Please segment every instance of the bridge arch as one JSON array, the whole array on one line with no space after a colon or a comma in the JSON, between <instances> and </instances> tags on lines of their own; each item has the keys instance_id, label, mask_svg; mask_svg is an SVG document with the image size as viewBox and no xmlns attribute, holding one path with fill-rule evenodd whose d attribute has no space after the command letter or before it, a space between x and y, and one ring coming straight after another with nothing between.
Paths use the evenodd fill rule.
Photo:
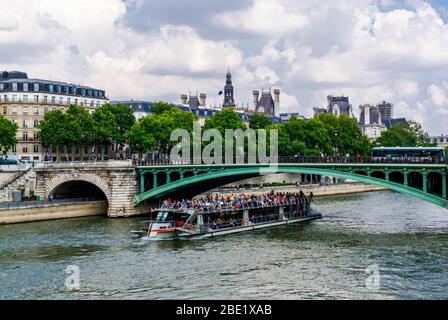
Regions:
<instances>
[{"instance_id":1,"label":"bridge arch","mask_svg":"<svg viewBox=\"0 0 448 320\"><path fill-rule=\"evenodd\" d=\"M335 170L330 168L314 168L290 165L281 165L272 167L248 166L237 168L231 168L224 170L211 171L206 174L198 175L167 184L133 197L134 202L137 204L149 198L159 198L172 192L188 188L198 193L199 188L190 188L193 186L202 186L208 181L213 181L223 177L257 175L281 173L311 174L331 176L344 179L350 179L364 183L376 185L395 191L413 196L420 199L448 208L448 201L433 194L427 193L420 189L390 181L361 174L344 171Z\"/></svg>"},{"instance_id":2,"label":"bridge arch","mask_svg":"<svg viewBox=\"0 0 448 320\"><path fill-rule=\"evenodd\" d=\"M100 177L94 174L86 173L77 173L73 172L71 173L61 174L51 179L46 183L45 188L45 197L47 198L55 192L59 188L65 184L69 183L78 182L85 182L90 184L101 190L104 195L110 204L111 196L111 191L107 182Z\"/></svg>"}]
</instances>

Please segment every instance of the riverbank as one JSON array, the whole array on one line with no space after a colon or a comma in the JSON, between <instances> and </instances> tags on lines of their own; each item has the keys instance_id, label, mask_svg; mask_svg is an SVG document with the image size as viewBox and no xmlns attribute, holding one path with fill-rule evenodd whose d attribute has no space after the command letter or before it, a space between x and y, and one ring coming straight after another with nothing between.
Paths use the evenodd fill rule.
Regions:
<instances>
[{"instance_id":1,"label":"riverbank","mask_svg":"<svg viewBox=\"0 0 448 320\"><path fill-rule=\"evenodd\" d=\"M106 215L108 205L107 201L90 201L92 202L74 203L55 203L35 204L35 206L0 207L0 224L6 224L30 222L59 219L100 215Z\"/></svg>"}]
</instances>

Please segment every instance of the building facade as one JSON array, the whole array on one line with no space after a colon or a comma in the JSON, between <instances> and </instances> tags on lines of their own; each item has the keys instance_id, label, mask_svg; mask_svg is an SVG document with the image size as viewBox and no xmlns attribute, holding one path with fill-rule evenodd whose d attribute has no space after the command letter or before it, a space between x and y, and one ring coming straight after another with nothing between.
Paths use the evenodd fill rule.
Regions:
<instances>
[{"instance_id":1,"label":"building facade","mask_svg":"<svg viewBox=\"0 0 448 320\"><path fill-rule=\"evenodd\" d=\"M380 112L381 116L381 121L384 125L387 121L390 121L393 117L393 104L384 101L382 102L383 103L377 104L378 111Z\"/></svg>"},{"instance_id":2,"label":"building facade","mask_svg":"<svg viewBox=\"0 0 448 320\"><path fill-rule=\"evenodd\" d=\"M266 91L262 90L261 93L261 98L258 90L253 90L253 107L255 112L264 114L268 115L272 117L280 117L280 90L274 88L272 96L271 90Z\"/></svg>"},{"instance_id":3,"label":"building facade","mask_svg":"<svg viewBox=\"0 0 448 320\"><path fill-rule=\"evenodd\" d=\"M448 148L448 135L441 134L440 136L432 136L428 137L428 142L432 143L436 143L438 148L439 147Z\"/></svg>"},{"instance_id":4,"label":"building facade","mask_svg":"<svg viewBox=\"0 0 448 320\"><path fill-rule=\"evenodd\" d=\"M346 114L346 115L351 117L354 118L352 106L349 102L349 97L339 96L334 96L331 95L327 96L327 107L325 108L313 108L313 115L316 116L323 113L329 113L338 116L342 114Z\"/></svg>"},{"instance_id":5,"label":"building facade","mask_svg":"<svg viewBox=\"0 0 448 320\"><path fill-rule=\"evenodd\" d=\"M54 146L44 148L38 136L38 130L39 123L47 112L58 109L64 110L70 105L76 105L81 106L92 112L103 104L108 101L104 90L95 89L90 87L68 83L48 80L34 79L28 78L27 74L23 72L15 71L10 72L4 71L0 73L0 111L3 116L18 125L17 137L18 143L7 155L26 161L40 161L48 159L49 155L54 160L59 160L68 154L74 159L82 154L87 154L91 149L86 147L86 150L64 146Z\"/></svg>"},{"instance_id":6,"label":"building facade","mask_svg":"<svg viewBox=\"0 0 448 320\"><path fill-rule=\"evenodd\" d=\"M369 104L359 105L360 112L359 125L361 126L363 134L367 136L370 140L376 140L381 134L381 133L387 129L385 125L382 122L381 118L381 113L378 106L373 106Z\"/></svg>"}]
</instances>

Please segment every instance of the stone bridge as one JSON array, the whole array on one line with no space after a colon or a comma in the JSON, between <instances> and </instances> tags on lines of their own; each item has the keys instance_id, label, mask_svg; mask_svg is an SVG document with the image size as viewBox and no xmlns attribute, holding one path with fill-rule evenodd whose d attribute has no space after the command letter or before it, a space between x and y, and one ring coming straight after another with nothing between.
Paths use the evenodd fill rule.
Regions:
<instances>
[{"instance_id":1,"label":"stone bridge","mask_svg":"<svg viewBox=\"0 0 448 320\"><path fill-rule=\"evenodd\" d=\"M36 173L36 189L35 194L43 200L51 198L76 197L92 197L106 199L108 202L108 209L107 213L109 217L124 217L136 215L141 213L142 207L135 206L132 200L132 196L139 193L138 175L131 161L100 161L98 162L74 162L48 163L36 164L34 169Z\"/></svg>"},{"instance_id":2,"label":"stone bridge","mask_svg":"<svg viewBox=\"0 0 448 320\"><path fill-rule=\"evenodd\" d=\"M448 197L447 192L448 176L446 163L332 163L325 162L307 163L279 163L274 165L252 164L206 165L160 164L137 166L130 161L112 161L47 163L37 164L34 169L36 173L36 194L42 199L91 197L108 200L108 217L126 217L148 212L150 203L167 196L182 197L190 197L219 186L232 182L267 174L286 173L315 175L320 177L329 176L353 180L386 188L407 194L443 207L448 208Z\"/></svg>"}]
</instances>

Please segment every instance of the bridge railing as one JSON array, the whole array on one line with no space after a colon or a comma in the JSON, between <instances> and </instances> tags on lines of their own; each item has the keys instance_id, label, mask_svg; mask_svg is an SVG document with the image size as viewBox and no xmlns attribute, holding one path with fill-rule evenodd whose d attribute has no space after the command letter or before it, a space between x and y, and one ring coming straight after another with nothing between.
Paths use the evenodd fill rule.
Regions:
<instances>
[{"instance_id":1,"label":"bridge railing","mask_svg":"<svg viewBox=\"0 0 448 320\"><path fill-rule=\"evenodd\" d=\"M333 157L303 157L281 156L276 158L277 161L272 163L304 163L302 164L311 163L331 163L342 164L346 163L351 164L448 164L448 158L428 157L361 157L331 156ZM173 165L207 165L204 161L198 160L194 161L193 159L181 161L174 161L167 158L161 158L163 159L133 160L133 165L140 166L149 166L162 165L166 166ZM238 163L235 158L230 158L222 157L219 164L246 164L250 163L246 157L243 163ZM265 163L255 162L260 164L264 164Z\"/></svg>"}]
</instances>

